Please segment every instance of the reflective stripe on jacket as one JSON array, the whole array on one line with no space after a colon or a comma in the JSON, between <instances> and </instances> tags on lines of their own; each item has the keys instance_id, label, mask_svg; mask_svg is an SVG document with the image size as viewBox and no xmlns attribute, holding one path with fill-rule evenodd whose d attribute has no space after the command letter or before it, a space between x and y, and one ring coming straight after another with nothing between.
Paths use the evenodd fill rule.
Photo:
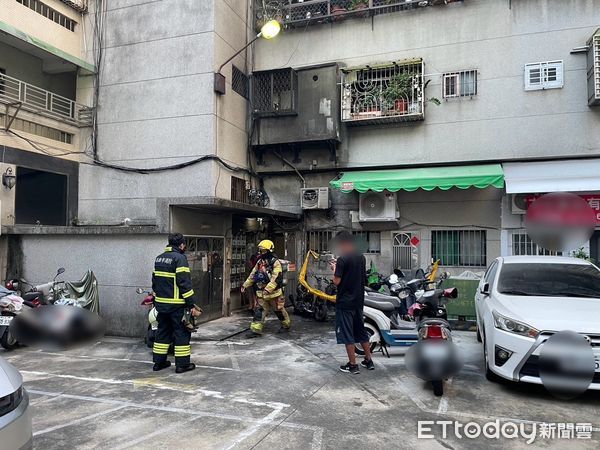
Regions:
<instances>
[{"instance_id":1,"label":"reflective stripe on jacket","mask_svg":"<svg viewBox=\"0 0 600 450\"><path fill-rule=\"evenodd\" d=\"M271 273L268 273L270 282L265 285L257 285L257 289L256 294L258 298L271 299L278 298L283 296L283 291L281 287L281 279L283 276L283 269L279 260L275 258L271 263L272 264L267 263L270 267L269 268ZM255 284L255 278L257 271L261 269L261 264L265 264L264 261L259 260L244 283L243 286L247 288Z\"/></svg>"},{"instance_id":2,"label":"reflective stripe on jacket","mask_svg":"<svg viewBox=\"0 0 600 450\"><path fill-rule=\"evenodd\" d=\"M155 302L163 304L182 305L192 306L194 303L194 291L192 287L191 275L187 259L179 250L168 246L163 253L156 257L152 279L153 290L155 294Z\"/></svg>"}]
</instances>

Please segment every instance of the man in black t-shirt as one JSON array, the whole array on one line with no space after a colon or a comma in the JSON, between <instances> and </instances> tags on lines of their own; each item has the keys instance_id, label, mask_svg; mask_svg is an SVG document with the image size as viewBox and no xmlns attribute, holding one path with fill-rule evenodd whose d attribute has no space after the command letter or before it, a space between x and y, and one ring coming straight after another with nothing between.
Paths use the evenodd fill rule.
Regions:
<instances>
[{"instance_id":1,"label":"man in black t-shirt","mask_svg":"<svg viewBox=\"0 0 600 450\"><path fill-rule=\"evenodd\" d=\"M366 261L364 256L357 251L353 235L348 232L342 231L336 235L335 241L340 255L335 263L333 283L337 286L336 311L336 333L337 343L345 345L349 360L347 364L340 366L341 371L354 374L359 374L359 367L356 362L355 343L360 343L365 353L365 358L360 364L369 370L374 370L374 365L371 357L369 337L365 329L363 315L365 281L366 277Z\"/></svg>"}]
</instances>

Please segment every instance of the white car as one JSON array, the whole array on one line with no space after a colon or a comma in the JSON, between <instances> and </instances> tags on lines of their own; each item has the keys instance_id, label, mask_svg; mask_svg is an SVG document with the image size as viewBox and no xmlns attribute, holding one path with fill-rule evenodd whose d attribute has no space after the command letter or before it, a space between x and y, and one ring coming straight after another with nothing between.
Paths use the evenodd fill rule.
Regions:
<instances>
[{"instance_id":1,"label":"white car","mask_svg":"<svg viewBox=\"0 0 600 450\"><path fill-rule=\"evenodd\" d=\"M488 268L479 285L475 299L477 318L477 339L483 342L487 378L494 381L498 377L514 381L542 384L537 364L541 348L545 341L556 332L568 330L585 335L592 346L596 361L596 372L589 389L600 390L600 269L588 261L569 257L539 256L498 257Z\"/></svg>"},{"instance_id":2,"label":"white car","mask_svg":"<svg viewBox=\"0 0 600 450\"><path fill-rule=\"evenodd\" d=\"M18 370L0 356L0 448L5 449L16 449L20 450L31 449L33 441L32 432L32 423L29 405L29 398L26 390L24 389L22 377Z\"/></svg>"}]
</instances>

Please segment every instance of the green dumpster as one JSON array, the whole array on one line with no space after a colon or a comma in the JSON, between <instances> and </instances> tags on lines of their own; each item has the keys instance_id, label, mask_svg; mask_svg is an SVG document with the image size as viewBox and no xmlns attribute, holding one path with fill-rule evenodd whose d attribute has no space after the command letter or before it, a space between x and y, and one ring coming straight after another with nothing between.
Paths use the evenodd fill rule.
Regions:
<instances>
[{"instance_id":1,"label":"green dumpster","mask_svg":"<svg viewBox=\"0 0 600 450\"><path fill-rule=\"evenodd\" d=\"M443 287L456 287L458 290L458 298L449 301L447 305L447 311L449 319L472 321L476 320L475 303L475 296L479 283L479 279L456 277L452 277L444 281Z\"/></svg>"}]
</instances>

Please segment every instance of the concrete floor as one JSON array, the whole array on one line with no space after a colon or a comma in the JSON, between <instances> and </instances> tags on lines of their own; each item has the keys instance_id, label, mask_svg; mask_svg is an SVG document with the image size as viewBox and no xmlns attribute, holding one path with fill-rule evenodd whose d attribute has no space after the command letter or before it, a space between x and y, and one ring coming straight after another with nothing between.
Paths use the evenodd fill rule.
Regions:
<instances>
[{"instance_id":1,"label":"concrete floor","mask_svg":"<svg viewBox=\"0 0 600 450\"><path fill-rule=\"evenodd\" d=\"M340 373L337 366L345 361L343 347L336 346L332 323L319 323L295 317L294 330L286 336L271 334L279 327L275 321L268 322L268 335L259 339L247 339L241 335L217 341L246 327L249 319L243 315L204 324L193 342L193 360L199 366L195 372L179 375L172 370L155 373L151 371L150 351L139 340L107 338L96 344L64 352L54 353L25 348L0 353L21 371L31 396L36 449L126 449L216 449L423 448L563 448L568 445L577 448L600 448L600 430L594 431L591 440L538 439L529 447L523 439L500 440L456 438L452 432L444 440L440 428L434 429L435 439L417 439L417 420L453 420L483 424L497 419L531 426L532 422L566 423L591 422L596 428L600 423L600 394L592 392L575 401L559 401L537 386L488 383L482 373L482 354L473 332L455 332L455 340L467 359L463 371L447 383L444 398L435 398L427 384L406 372L402 350L394 350L390 359L376 355L376 371L363 371L357 376Z\"/></svg>"}]
</instances>

